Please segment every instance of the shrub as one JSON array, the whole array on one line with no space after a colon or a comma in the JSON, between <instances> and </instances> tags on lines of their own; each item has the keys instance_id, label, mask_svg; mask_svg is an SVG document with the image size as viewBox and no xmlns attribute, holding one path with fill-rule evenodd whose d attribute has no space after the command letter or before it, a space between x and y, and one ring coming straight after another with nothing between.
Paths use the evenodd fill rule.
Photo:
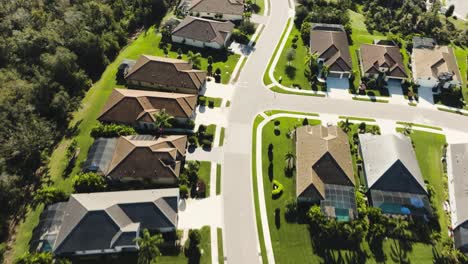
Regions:
<instances>
[{"instance_id":1,"label":"shrub","mask_svg":"<svg viewBox=\"0 0 468 264\"><path fill-rule=\"evenodd\" d=\"M73 139L69 146L68 146L66 154L67 159L69 160L75 155L77 148L77 140L75 139Z\"/></svg>"},{"instance_id":2,"label":"shrub","mask_svg":"<svg viewBox=\"0 0 468 264\"><path fill-rule=\"evenodd\" d=\"M231 37L235 42L243 44L247 44L249 42L249 38L243 33L239 30L237 29L233 29Z\"/></svg>"},{"instance_id":3,"label":"shrub","mask_svg":"<svg viewBox=\"0 0 468 264\"><path fill-rule=\"evenodd\" d=\"M190 135L188 138L189 145L193 145L196 146L198 142L197 139L198 138L194 135Z\"/></svg>"},{"instance_id":4,"label":"shrub","mask_svg":"<svg viewBox=\"0 0 468 264\"><path fill-rule=\"evenodd\" d=\"M201 241L201 235L199 230L196 229L192 230L193 229L189 230L189 234L190 244L193 245L199 245Z\"/></svg>"},{"instance_id":5,"label":"shrub","mask_svg":"<svg viewBox=\"0 0 468 264\"><path fill-rule=\"evenodd\" d=\"M46 206L59 202L67 201L68 197L68 196L64 191L52 186L45 186L36 191L36 193L34 197L34 204L38 205L38 204L42 203Z\"/></svg>"},{"instance_id":6,"label":"shrub","mask_svg":"<svg viewBox=\"0 0 468 264\"><path fill-rule=\"evenodd\" d=\"M73 179L73 187L76 193L88 193L105 191L107 187L107 185L106 181L104 177L93 172L88 172L86 173L81 173L76 175Z\"/></svg>"},{"instance_id":7,"label":"shrub","mask_svg":"<svg viewBox=\"0 0 468 264\"><path fill-rule=\"evenodd\" d=\"M298 207L297 208L297 203L296 199L292 198L285 202L285 218L289 221L291 221L295 219L297 215L297 211Z\"/></svg>"},{"instance_id":8,"label":"shrub","mask_svg":"<svg viewBox=\"0 0 468 264\"><path fill-rule=\"evenodd\" d=\"M279 181L275 180L273 180L273 185L272 196L278 198L282 193L284 189L284 187Z\"/></svg>"},{"instance_id":9,"label":"shrub","mask_svg":"<svg viewBox=\"0 0 468 264\"><path fill-rule=\"evenodd\" d=\"M205 147L212 147L212 142L213 144L212 140L208 139L209 138L205 138L201 140L201 145L203 145Z\"/></svg>"},{"instance_id":10,"label":"shrub","mask_svg":"<svg viewBox=\"0 0 468 264\"><path fill-rule=\"evenodd\" d=\"M136 133L135 129L132 127L124 125L114 124L103 124L101 123L95 127L91 130L91 136L94 138L104 137L105 138L124 136L131 135L135 135Z\"/></svg>"},{"instance_id":11,"label":"shrub","mask_svg":"<svg viewBox=\"0 0 468 264\"><path fill-rule=\"evenodd\" d=\"M255 26L255 24L249 21L243 20L245 21L242 21L239 27L239 29L242 33L247 35L254 34L256 29Z\"/></svg>"},{"instance_id":12,"label":"shrub","mask_svg":"<svg viewBox=\"0 0 468 264\"><path fill-rule=\"evenodd\" d=\"M189 188L185 185L180 185L179 189L180 193L180 197L184 199L188 198Z\"/></svg>"},{"instance_id":13,"label":"shrub","mask_svg":"<svg viewBox=\"0 0 468 264\"><path fill-rule=\"evenodd\" d=\"M205 106L206 104L206 100L207 100L205 96L200 96L199 95L198 100L199 105Z\"/></svg>"}]
</instances>

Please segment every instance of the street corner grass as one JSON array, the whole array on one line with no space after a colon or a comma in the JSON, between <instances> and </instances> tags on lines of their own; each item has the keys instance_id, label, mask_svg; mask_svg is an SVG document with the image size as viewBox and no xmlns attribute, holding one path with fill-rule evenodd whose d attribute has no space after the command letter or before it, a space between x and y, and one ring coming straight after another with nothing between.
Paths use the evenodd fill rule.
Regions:
<instances>
[{"instance_id":1,"label":"street corner grass","mask_svg":"<svg viewBox=\"0 0 468 264\"><path fill-rule=\"evenodd\" d=\"M271 91L285 94L299 95L306 96L322 97L326 97L326 95L321 93L313 93L307 92L309 93L299 92L302 90L297 89L298 92L291 91L283 89L277 86L273 86L271 89Z\"/></svg>"},{"instance_id":2,"label":"street corner grass","mask_svg":"<svg viewBox=\"0 0 468 264\"><path fill-rule=\"evenodd\" d=\"M222 230L221 228L217 228L217 232L218 250L218 262L219 264L223 264L224 262L223 242Z\"/></svg>"},{"instance_id":3,"label":"street corner grass","mask_svg":"<svg viewBox=\"0 0 468 264\"><path fill-rule=\"evenodd\" d=\"M397 124L406 126L409 125L410 125L416 128L417 130L417 127L427 128L430 129L442 131L443 130L442 128L428 125L414 123L399 121L395 123L397 123Z\"/></svg>"},{"instance_id":4,"label":"street corner grass","mask_svg":"<svg viewBox=\"0 0 468 264\"><path fill-rule=\"evenodd\" d=\"M223 99L221 98L216 97L212 97L200 96L199 99L199 101L202 101L204 105L210 108L212 108L217 107L215 108L221 107Z\"/></svg>"},{"instance_id":5,"label":"street corner grass","mask_svg":"<svg viewBox=\"0 0 468 264\"><path fill-rule=\"evenodd\" d=\"M267 67L263 77L263 81L264 85L268 85L273 83L269 76L269 72L272 66L273 61L276 56L278 52L282 42L285 36L286 36L287 30L290 24L293 20L292 18L289 18L285 28L284 29L281 36L279 41L276 46L271 58L270 59Z\"/></svg>"},{"instance_id":6,"label":"street corner grass","mask_svg":"<svg viewBox=\"0 0 468 264\"><path fill-rule=\"evenodd\" d=\"M200 161L200 166L198 174L200 180L201 178L205 184L206 188L206 197L209 197L210 195L210 186L211 168L211 162L207 161Z\"/></svg>"},{"instance_id":7,"label":"street corner grass","mask_svg":"<svg viewBox=\"0 0 468 264\"><path fill-rule=\"evenodd\" d=\"M269 116L270 116L278 114L290 114L299 115L312 116L317 117L320 115L316 113L300 112L293 111L279 110L268 110L270 111L265 111L265 114Z\"/></svg>"},{"instance_id":8,"label":"street corner grass","mask_svg":"<svg viewBox=\"0 0 468 264\"><path fill-rule=\"evenodd\" d=\"M200 261L201 264L211 264L211 234L211 230L210 226L203 226L200 230L202 240L201 238L200 248L202 251L202 255Z\"/></svg>"},{"instance_id":9,"label":"street corner grass","mask_svg":"<svg viewBox=\"0 0 468 264\"><path fill-rule=\"evenodd\" d=\"M221 193L221 180L222 172L221 168L222 170L221 164L217 164L216 173L217 173L216 176L216 195L220 195Z\"/></svg>"},{"instance_id":10,"label":"street corner grass","mask_svg":"<svg viewBox=\"0 0 468 264\"><path fill-rule=\"evenodd\" d=\"M262 133L262 149L257 151L262 151L262 164L257 164L262 167L263 180L266 208L272 243L276 263L319 263L321 260L312 252L312 244L309 233L308 226L305 224L291 223L287 222L284 216L285 202L295 199L295 182L294 175L286 175L284 170L285 164L284 158L286 153L291 152L295 154L295 146L294 141L285 135L297 126L302 126L305 118L281 117L268 122L260 133ZM275 199L272 196L272 183L275 179L283 185L284 190L280 197ZM268 153L268 148L271 143L273 147L273 159L270 164ZM321 121L312 118L307 120L310 125L320 124ZM279 208L280 216L279 224L276 220L275 212ZM278 129L279 133L275 131L275 122L279 122ZM272 166L272 171L269 167Z\"/></svg>"},{"instance_id":11,"label":"street corner grass","mask_svg":"<svg viewBox=\"0 0 468 264\"><path fill-rule=\"evenodd\" d=\"M389 103L389 101L388 100L378 99L367 98L353 97L353 100L360 101L376 103Z\"/></svg>"},{"instance_id":12,"label":"street corner grass","mask_svg":"<svg viewBox=\"0 0 468 264\"><path fill-rule=\"evenodd\" d=\"M290 33L287 37L287 41L281 53L278 61L274 70L274 76L276 80L282 80L281 84L288 87L298 87L302 90L311 90L311 86L308 78L304 75L305 67L306 67L305 60L309 52L308 46L304 44L299 30L294 25ZM295 50L295 56L294 61L288 62L287 55L290 50ZM293 40L297 35L298 39L296 43L297 47L295 49L292 47L293 43Z\"/></svg>"},{"instance_id":13,"label":"street corner grass","mask_svg":"<svg viewBox=\"0 0 468 264\"><path fill-rule=\"evenodd\" d=\"M360 121L369 122L376 122L376 120L371 118L358 117L348 116L339 116L339 119L344 119Z\"/></svg>"}]
</instances>

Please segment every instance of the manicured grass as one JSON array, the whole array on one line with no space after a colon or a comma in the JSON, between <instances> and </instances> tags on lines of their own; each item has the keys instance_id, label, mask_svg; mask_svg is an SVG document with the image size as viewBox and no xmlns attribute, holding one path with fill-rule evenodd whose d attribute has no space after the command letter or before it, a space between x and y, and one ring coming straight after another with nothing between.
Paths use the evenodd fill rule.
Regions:
<instances>
[{"instance_id":1,"label":"manicured grass","mask_svg":"<svg viewBox=\"0 0 468 264\"><path fill-rule=\"evenodd\" d=\"M223 126L220 131L219 142L218 146L219 144L219 146L223 146L224 142L225 133L225 129Z\"/></svg>"},{"instance_id":2,"label":"manicured grass","mask_svg":"<svg viewBox=\"0 0 468 264\"><path fill-rule=\"evenodd\" d=\"M221 193L221 176L222 172L221 168L221 164L217 164L216 173L216 195L220 195Z\"/></svg>"},{"instance_id":3,"label":"manicured grass","mask_svg":"<svg viewBox=\"0 0 468 264\"><path fill-rule=\"evenodd\" d=\"M217 228L217 232L218 250L218 262L219 264L223 264L224 263L224 259L223 244L222 230L221 228Z\"/></svg>"},{"instance_id":4,"label":"manicured grass","mask_svg":"<svg viewBox=\"0 0 468 264\"><path fill-rule=\"evenodd\" d=\"M271 91L278 92L278 93L291 94L298 95L309 96L322 97L326 97L326 95L325 94L321 94L317 93L318 94L312 93L308 93L294 92L282 89L282 88L275 86L271 88ZM299 89L298 91L300 91Z\"/></svg>"},{"instance_id":5,"label":"manicured grass","mask_svg":"<svg viewBox=\"0 0 468 264\"><path fill-rule=\"evenodd\" d=\"M353 97L353 100L362 101L371 102L376 103L374 102L382 103L386 103L390 102L388 100L378 99L365 98Z\"/></svg>"},{"instance_id":6,"label":"manicured grass","mask_svg":"<svg viewBox=\"0 0 468 264\"><path fill-rule=\"evenodd\" d=\"M294 25L287 39L286 44L281 52L279 59L275 67L274 72L274 76L276 80L282 79L281 84L287 87L293 88L294 87L299 87L304 90L311 90L311 86L309 81L307 77L305 77L304 73L306 65L305 60L309 51L308 45L304 45L299 29L298 30ZM295 50L296 55L294 60L289 63L287 60L287 53L292 49ZM293 40L295 36L298 36L297 44L297 48L293 49L292 46Z\"/></svg>"},{"instance_id":7,"label":"manicured grass","mask_svg":"<svg viewBox=\"0 0 468 264\"><path fill-rule=\"evenodd\" d=\"M257 45L256 44L256 43L260 37L260 36L262 33L265 27L266 26L260 25L261 29L260 27L260 30L255 39L253 39L252 47L253 46Z\"/></svg>"},{"instance_id":8,"label":"manicured grass","mask_svg":"<svg viewBox=\"0 0 468 264\"><path fill-rule=\"evenodd\" d=\"M200 249L202 250L202 255L200 261L201 264L211 264L211 238L210 233L211 235L211 230L210 226L205 226L200 229L201 237Z\"/></svg>"},{"instance_id":9,"label":"manicured grass","mask_svg":"<svg viewBox=\"0 0 468 264\"><path fill-rule=\"evenodd\" d=\"M290 114L304 115L309 116L318 116L320 115L316 113L298 112L292 111L274 110L270 110L265 112L266 115L271 116L277 114L285 113Z\"/></svg>"},{"instance_id":10,"label":"manicured grass","mask_svg":"<svg viewBox=\"0 0 468 264\"><path fill-rule=\"evenodd\" d=\"M357 117L349 116L339 116L340 119L345 119L354 120L361 121L374 122L377 120L370 118Z\"/></svg>"},{"instance_id":11,"label":"manicured grass","mask_svg":"<svg viewBox=\"0 0 468 264\"><path fill-rule=\"evenodd\" d=\"M256 0L252 2L254 3L259 7L259 11L257 13L261 15L268 15L264 13L265 11L265 2L263 1L269 1L267 0Z\"/></svg>"},{"instance_id":12,"label":"manicured grass","mask_svg":"<svg viewBox=\"0 0 468 264\"><path fill-rule=\"evenodd\" d=\"M200 161L200 168L198 174L199 178L203 180L206 186L206 197L209 197L210 195L210 185L211 167L211 162L207 161Z\"/></svg>"},{"instance_id":13,"label":"manicured grass","mask_svg":"<svg viewBox=\"0 0 468 264\"><path fill-rule=\"evenodd\" d=\"M225 107L226 105L226 107L230 107L231 103L230 100L227 100Z\"/></svg>"},{"instance_id":14,"label":"manicured grass","mask_svg":"<svg viewBox=\"0 0 468 264\"><path fill-rule=\"evenodd\" d=\"M268 260L267 260L265 244L263 232L260 212L259 205L258 188L256 170L256 131L258 126L264 119L261 115L257 115L254 120L253 124L252 139L252 172L253 180L252 178L253 186L254 202L257 232L263 264L268 264Z\"/></svg>"},{"instance_id":15,"label":"manicured grass","mask_svg":"<svg viewBox=\"0 0 468 264\"><path fill-rule=\"evenodd\" d=\"M405 125L409 125L409 124L413 126L414 127L420 127L427 128L431 129L438 130L442 131L442 128L428 125L413 123L411 123L399 121L395 123L398 123L396 124Z\"/></svg>"},{"instance_id":16,"label":"manicured grass","mask_svg":"<svg viewBox=\"0 0 468 264\"><path fill-rule=\"evenodd\" d=\"M311 241L308 230L308 226L304 224L288 223L284 217L284 206L285 202L296 197L295 190L295 176L289 177L285 176L284 169L285 164L284 157L286 153L290 152L295 153L295 146L293 140L286 137L286 133L295 127L302 125L303 119L282 117L275 119L281 123L279 125L280 133L277 137L274 132L274 120L265 125L262 134L262 163L263 179L266 207L273 249L276 263L320 263L320 259L313 254ZM273 178L283 184L284 188L283 194L277 200L271 199L272 183L269 178L269 163L268 150L270 142L273 146ZM280 227L278 228L275 222L275 208L280 208L281 212ZM310 119L308 124L320 124L320 121Z\"/></svg>"},{"instance_id":17,"label":"manicured grass","mask_svg":"<svg viewBox=\"0 0 468 264\"><path fill-rule=\"evenodd\" d=\"M237 82L238 79L240 75L241 71L245 64L247 60L247 57L241 58L242 59L241 66L240 64L239 69L236 74L235 77L234 77L232 82L234 83Z\"/></svg>"},{"instance_id":18,"label":"manicured grass","mask_svg":"<svg viewBox=\"0 0 468 264\"><path fill-rule=\"evenodd\" d=\"M274 59L285 36L288 28L290 24L293 20L294 19L290 18L287 23L283 31L279 41L271 57L265 72L263 78L263 83L266 85L268 85L272 83L272 81L269 76L269 72Z\"/></svg>"},{"instance_id":19,"label":"manicured grass","mask_svg":"<svg viewBox=\"0 0 468 264\"><path fill-rule=\"evenodd\" d=\"M460 111L456 110L446 109L447 108L438 107L437 109L441 111L447 112L451 113L458 114L466 116L468 116L468 114L466 114Z\"/></svg>"},{"instance_id":20,"label":"manicured grass","mask_svg":"<svg viewBox=\"0 0 468 264\"><path fill-rule=\"evenodd\" d=\"M467 79L467 62L468 50L467 48L463 48L456 46L454 46L454 53L456 57L457 63L460 70L462 81L462 93L465 101L468 101L468 89L467 84L468 86Z\"/></svg>"}]
</instances>

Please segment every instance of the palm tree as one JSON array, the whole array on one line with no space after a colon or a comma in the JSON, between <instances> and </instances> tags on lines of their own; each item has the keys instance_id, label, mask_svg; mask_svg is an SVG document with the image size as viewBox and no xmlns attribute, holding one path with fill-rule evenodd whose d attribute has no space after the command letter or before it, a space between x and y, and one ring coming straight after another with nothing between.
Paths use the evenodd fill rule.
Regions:
<instances>
[{"instance_id":1,"label":"palm tree","mask_svg":"<svg viewBox=\"0 0 468 264\"><path fill-rule=\"evenodd\" d=\"M141 237L136 238L136 241L139 247L138 260L138 264L146 264L155 263L151 261L157 258L156 257L160 255L159 245L160 245L164 242L163 238L161 234L156 234L153 236L151 236L148 230L144 229Z\"/></svg>"},{"instance_id":2,"label":"palm tree","mask_svg":"<svg viewBox=\"0 0 468 264\"><path fill-rule=\"evenodd\" d=\"M351 130L351 123L350 123L348 118L346 118L344 123L343 124L343 128L342 126L343 131L347 133L348 132Z\"/></svg>"},{"instance_id":3,"label":"palm tree","mask_svg":"<svg viewBox=\"0 0 468 264\"><path fill-rule=\"evenodd\" d=\"M165 109L162 109L161 111L154 114L154 123L155 127L162 130L165 128L170 128L172 125L170 121L174 118L172 116L166 113Z\"/></svg>"},{"instance_id":4,"label":"palm tree","mask_svg":"<svg viewBox=\"0 0 468 264\"><path fill-rule=\"evenodd\" d=\"M199 69L200 67L201 61L201 57L202 57L200 53L194 53L191 51L190 50L187 54L188 59L191 64L192 62L193 67Z\"/></svg>"},{"instance_id":5,"label":"palm tree","mask_svg":"<svg viewBox=\"0 0 468 264\"><path fill-rule=\"evenodd\" d=\"M295 165L295 155L291 152L289 152L285 154L285 157L286 169L290 170L294 169Z\"/></svg>"},{"instance_id":6,"label":"palm tree","mask_svg":"<svg viewBox=\"0 0 468 264\"><path fill-rule=\"evenodd\" d=\"M322 68L322 76L323 78L327 78L329 71L329 67L327 65L323 65Z\"/></svg>"}]
</instances>

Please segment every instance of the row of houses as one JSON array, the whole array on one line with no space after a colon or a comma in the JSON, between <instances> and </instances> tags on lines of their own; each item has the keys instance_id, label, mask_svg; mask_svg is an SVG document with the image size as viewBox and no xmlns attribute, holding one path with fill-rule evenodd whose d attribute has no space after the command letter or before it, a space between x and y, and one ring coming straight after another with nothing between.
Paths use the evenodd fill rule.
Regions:
<instances>
[{"instance_id":1,"label":"row of houses","mask_svg":"<svg viewBox=\"0 0 468 264\"><path fill-rule=\"evenodd\" d=\"M411 66L414 82L424 87L435 87L441 84L443 88L449 88L461 84L461 76L456 61L453 49L447 46L442 46L436 45L434 40L426 38L413 37L413 48L411 58ZM317 24L312 27L310 35L310 52L318 54L318 64L328 66L329 70L329 77L340 78L350 78L352 71L352 63L347 34L342 25L324 24ZM391 80L402 82L408 78L400 49L393 41L377 40L372 44L362 44L359 49L359 65L362 77L376 78L380 75L384 75L386 81Z\"/></svg>"},{"instance_id":2,"label":"row of houses","mask_svg":"<svg viewBox=\"0 0 468 264\"><path fill-rule=\"evenodd\" d=\"M87 158L82 167L85 172L95 172L110 181L122 183L135 182L149 182L165 188L145 190L79 194L72 194L68 201L54 204L47 207L42 214L31 241L31 250L52 252L55 256L80 257L91 257L120 254L124 252L135 252L139 250L137 239L144 228L153 233L173 234L177 229L179 196L178 181L185 160L187 144L187 135L133 135L114 138L96 138L89 151ZM146 130L154 128L155 114L164 111L182 123L194 118L198 94L204 89L206 72L194 69L186 61L143 55L136 61L124 61L119 69L130 87L142 89L114 89L109 97L98 118L101 123L123 124Z\"/></svg>"},{"instance_id":3,"label":"row of houses","mask_svg":"<svg viewBox=\"0 0 468 264\"><path fill-rule=\"evenodd\" d=\"M298 202L319 204L324 214L341 221L347 221L355 218L357 214L355 195L355 181L350 146L347 134L335 125L326 127L318 125L296 128L296 163L297 168L296 193ZM393 215L432 216L427 190L410 139L402 135L383 135L359 134L360 143L359 150L363 159L363 171L368 198L371 206L380 208L384 214Z\"/></svg>"}]
</instances>

